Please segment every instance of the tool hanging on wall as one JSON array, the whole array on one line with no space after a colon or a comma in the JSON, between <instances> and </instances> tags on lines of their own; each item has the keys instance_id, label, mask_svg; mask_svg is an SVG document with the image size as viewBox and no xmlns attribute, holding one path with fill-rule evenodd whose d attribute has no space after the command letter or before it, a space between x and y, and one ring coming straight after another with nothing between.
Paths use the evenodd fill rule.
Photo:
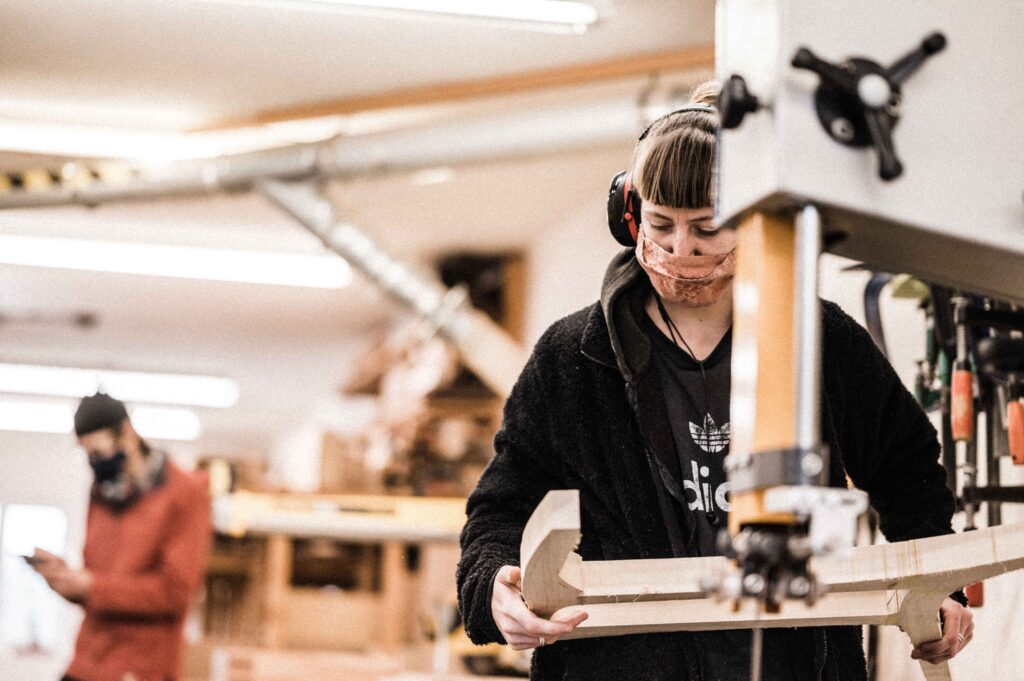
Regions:
<instances>
[{"instance_id":1,"label":"tool hanging on wall","mask_svg":"<svg viewBox=\"0 0 1024 681\"><path fill-rule=\"evenodd\" d=\"M926 412L942 407L943 461L951 490L957 495L957 507L966 513L966 530L977 529L977 512L982 502L987 504L987 527L1001 524L1001 502L1024 502L1024 488L1000 485L1000 461L1008 456L1016 466L1024 464L1024 343L1024 313L1007 303L927 284L909 275L875 275L865 287L865 313L870 333L884 353L884 331L882 327L879 298L886 281L891 280L892 297L915 300L925 317L926 332L925 357L919 361L914 394ZM964 588L971 606L978 607L984 603L984 584L979 582ZM979 446L979 423L984 419L984 447ZM979 486L979 471L985 471L985 486ZM858 263L847 270L867 269Z\"/></svg>"},{"instance_id":2,"label":"tool hanging on wall","mask_svg":"<svg viewBox=\"0 0 1024 681\"><path fill-rule=\"evenodd\" d=\"M1008 452L1014 464L1024 466L1024 339L991 337L978 342L978 354L983 370L997 381L1005 397L1005 407L1002 411L1008 440Z\"/></svg>"},{"instance_id":3,"label":"tool hanging on wall","mask_svg":"<svg viewBox=\"0 0 1024 681\"><path fill-rule=\"evenodd\" d=\"M1001 502L1024 502L1024 488L1000 485L1000 462L1007 455L1017 465L1024 464L1024 390L1024 339L1019 337L1024 331L1024 314L1007 303L925 284L901 274L895 281L893 297L915 298L926 317L926 356L918 365L915 392L924 409L934 408L937 394L941 396L944 461L951 489L957 496L958 508L965 513L965 530L977 529L977 512L983 502L987 504L987 525L991 527L1001 523ZM965 587L969 603L976 608L984 604L984 584L979 582ZM979 458L984 458L985 486L979 485ZM984 416L984 448L979 445L979 422ZM955 359L951 366L947 358L951 353Z\"/></svg>"}]
</instances>

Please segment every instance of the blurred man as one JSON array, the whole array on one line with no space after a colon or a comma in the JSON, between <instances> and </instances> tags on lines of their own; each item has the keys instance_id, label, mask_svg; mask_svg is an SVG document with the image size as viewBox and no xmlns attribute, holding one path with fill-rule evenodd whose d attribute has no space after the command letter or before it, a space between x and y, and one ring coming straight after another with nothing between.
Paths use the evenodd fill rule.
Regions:
<instances>
[{"instance_id":1,"label":"blurred man","mask_svg":"<svg viewBox=\"0 0 1024 681\"><path fill-rule=\"evenodd\" d=\"M75 415L75 429L80 446L86 451L95 478L89 504L83 570L70 569L62 558L36 548L32 563L53 590L69 601L83 606L85 614L65 681L178 681L182 633L187 608L202 580L211 539L210 502L204 482L173 465L164 452L153 448L135 432L123 403L100 392L82 400Z\"/></svg>"}]
</instances>

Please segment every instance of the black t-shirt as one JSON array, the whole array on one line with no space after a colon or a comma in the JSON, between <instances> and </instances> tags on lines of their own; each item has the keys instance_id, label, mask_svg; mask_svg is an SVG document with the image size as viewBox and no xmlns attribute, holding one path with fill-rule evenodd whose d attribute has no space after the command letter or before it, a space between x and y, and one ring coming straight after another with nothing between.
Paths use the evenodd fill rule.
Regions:
<instances>
[{"instance_id":1,"label":"black t-shirt","mask_svg":"<svg viewBox=\"0 0 1024 681\"><path fill-rule=\"evenodd\" d=\"M662 332L645 313L645 329L652 342L652 366L659 376L683 478L680 482L697 527L701 556L717 555L717 533L727 527L730 496L724 469L724 459L729 452L730 432L731 328L709 356L699 363ZM703 678L707 681L747 681L750 677L751 633L748 629L700 632ZM772 681L811 681L816 675L813 660L801 659L795 651L813 649L813 632L809 629L787 629L766 629L763 648L763 678Z\"/></svg>"},{"instance_id":2,"label":"black t-shirt","mask_svg":"<svg viewBox=\"0 0 1024 681\"><path fill-rule=\"evenodd\" d=\"M688 505L696 522L701 555L717 555L716 540L718 531L727 527L729 504L729 489L724 470L724 460L729 451L730 431L729 419L730 389L731 330L727 332L712 353L702 361L703 375L700 364L669 338L645 315L646 330L652 341L652 362L659 376L683 478L680 482L685 492Z\"/></svg>"}]
</instances>

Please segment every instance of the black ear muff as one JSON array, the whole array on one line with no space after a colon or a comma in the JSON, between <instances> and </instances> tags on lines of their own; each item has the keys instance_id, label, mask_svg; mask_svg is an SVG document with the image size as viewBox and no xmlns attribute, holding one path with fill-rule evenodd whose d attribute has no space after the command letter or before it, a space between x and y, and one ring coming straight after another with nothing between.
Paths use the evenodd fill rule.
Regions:
<instances>
[{"instance_id":1,"label":"black ear muff","mask_svg":"<svg viewBox=\"0 0 1024 681\"><path fill-rule=\"evenodd\" d=\"M611 233L618 243L626 247L635 247L638 239L638 228L640 221L641 198L632 188L631 175L630 171L622 171L612 178L607 205L608 223Z\"/></svg>"},{"instance_id":2,"label":"black ear muff","mask_svg":"<svg viewBox=\"0 0 1024 681\"><path fill-rule=\"evenodd\" d=\"M611 182L607 206L609 230L616 241L626 247L635 247L638 239L638 230L640 223L641 199L638 193L633 190L630 171L622 171L614 176ZM689 105L658 118L645 129L638 139L638 143L644 140L657 122L669 116L690 111L698 111L713 114L717 113L716 109L706 105L695 104Z\"/></svg>"}]
</instances>

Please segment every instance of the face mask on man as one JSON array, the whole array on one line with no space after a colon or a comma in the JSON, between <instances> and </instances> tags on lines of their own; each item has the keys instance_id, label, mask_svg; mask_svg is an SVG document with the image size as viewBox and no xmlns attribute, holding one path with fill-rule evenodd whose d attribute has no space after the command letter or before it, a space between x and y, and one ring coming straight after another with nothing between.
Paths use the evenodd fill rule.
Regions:
<instances>
[{"instance_id":1,"label":"face mask on man","mask_svg":"<svg viewBox=\"0 0 1024 681\"><path fill-rule=\"evenodd\" d=\"M89 464L93 471L96 482L100 483L112 481L118 478L124 469L126 460L126 454L121 449L111 457L107 458L90 458Z\"/></svg>"},{"instance_id":2,"label":"face mask on man","mask_svg":"<svg viewBox=\"0 0 1024 681\"><path fill-rule=\"evenodd\" d=\"M636 258L647 274L657 294L665 301L692 307L708 306L718 301L735 275L735 249L720 255L693 256L670 253L645 235L645 230L640 226L636 251Z\"/></svg>"}]
</instances>

